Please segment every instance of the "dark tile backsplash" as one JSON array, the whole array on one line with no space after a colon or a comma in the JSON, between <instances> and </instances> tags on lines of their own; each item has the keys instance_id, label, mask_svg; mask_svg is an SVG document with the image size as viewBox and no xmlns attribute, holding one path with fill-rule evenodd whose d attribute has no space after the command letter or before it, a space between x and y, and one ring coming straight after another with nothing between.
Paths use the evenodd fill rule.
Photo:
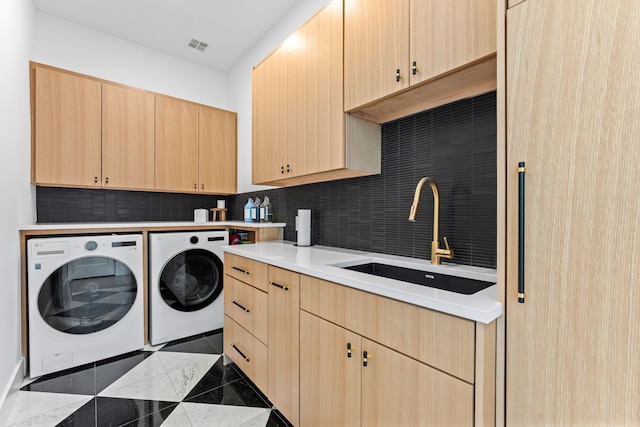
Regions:
<instances>
[{"instance_id":1,"label":"dark tile backsplash","mask_svg":"<svg viewBox=\"0 0 640 427\"><path fill-rule=\"evenodd\" d=\"M273 206L275 221L286 222L285 240L296 241L295 216L299 208L312 208L312 242L316 244L381 253L429 259L432 235L433 197L428 184L423 189L419 211L415 223L407 221L417 182L424 176L430 176L436 181L440 194L440 240L446 236L454 253L453 263L496 268L496 203L497 187L496 164L496 96L493 92L470 99L464 100L387 123L382 126L382 173L378 175L248 193L230 197L230 216L241 220L243 207L249 197L268 195Z\"/></svg>"},{"instance_id":2,"label":"dark tile backsplash","mask_svg":"<svg viewBox=\"0 0 640 427\"><path fill-rule=\"evenodd\" d=\"M218 196L127 191L37 187L36 194L38 223L168 221L193 221L193 209L214 207L219 199L227 199L228 219L242 219L242 209L248 197L269 195L273 208L275 221L286 222L285 240L296 241L294 218L299 208L312 208L312 242L316 244L381 253L429 259L432 231L433 196L428 185L424 187L416 223L407 220L417 182L424 176L431 176L438 185L441 199L440 216L440 239L446 236L454 253L454 263L496 268L496 94L492 92L387 123L382 126L382 173L378 175L248 193L235 196Z\"/></svg>"}]
</instances>

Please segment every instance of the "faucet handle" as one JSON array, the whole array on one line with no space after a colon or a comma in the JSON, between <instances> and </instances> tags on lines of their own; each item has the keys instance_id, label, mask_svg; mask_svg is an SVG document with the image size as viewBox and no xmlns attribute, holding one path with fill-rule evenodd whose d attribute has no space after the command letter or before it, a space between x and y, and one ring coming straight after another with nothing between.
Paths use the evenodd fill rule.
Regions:
<instances>
[{"instance_id":1,"label":"faucet handle","mask_svg":"<svg viewBox=\"0 0 640 427\"><path fill-rule=\"evenodd\" d=\"M449 246L447 237L443 237L444 243L447 251L450 251L450 246Z\"/></svg>"}]
</instances>

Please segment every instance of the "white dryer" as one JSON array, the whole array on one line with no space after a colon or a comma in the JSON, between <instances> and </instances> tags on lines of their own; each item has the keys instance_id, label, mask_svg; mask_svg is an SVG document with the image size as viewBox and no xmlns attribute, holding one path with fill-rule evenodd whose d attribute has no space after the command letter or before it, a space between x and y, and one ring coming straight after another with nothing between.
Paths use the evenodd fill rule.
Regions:
<instances>
[{"instance_id":1,"label":"white dryer","mask_svg":"<svg viewBox=\"0 0 640 427\"><path fill-rule=\"evenodd\" d=\"M31 378L92 362L143 348L144 343L143 270L142 235L96 235L85 236L35 238L28 240L27 249L28 275L29 369Z\"/></svg>"},{"instance_id":2,"label":"white dryer","mask_svg":"<svg viewBox=\"0 0 640 427\"><path fill-rule=\"evenodd\" d=\"M150 269L149 293L150 313L150 343L155 345L221 328L224 322L223 285L223 252L222 247L228 244L228 233L224 231L191 231L193 232L149 233Z\"/></svg>"}]
</instances>

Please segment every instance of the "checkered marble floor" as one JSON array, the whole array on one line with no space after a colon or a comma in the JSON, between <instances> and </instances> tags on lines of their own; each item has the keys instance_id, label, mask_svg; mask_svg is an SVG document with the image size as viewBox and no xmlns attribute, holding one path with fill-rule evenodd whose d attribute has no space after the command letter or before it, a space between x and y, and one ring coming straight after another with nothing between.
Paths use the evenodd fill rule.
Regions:
<instances>
[{"instance_id":1,"label":"checkered marble floor","mask_svg":"<svg viewBox=\"0 0 640 427\"><path fill-rule=\"evenodd\" d=\"M7 426L50 427L59 426L90 427L117 426L210 427L219 426L268 427L291 426L288 422L244 374L235 365L223 366L222 349L222 331L218 330L124 355L41 377L23 386L19 392Z\"/></svg>"}]
</instances>

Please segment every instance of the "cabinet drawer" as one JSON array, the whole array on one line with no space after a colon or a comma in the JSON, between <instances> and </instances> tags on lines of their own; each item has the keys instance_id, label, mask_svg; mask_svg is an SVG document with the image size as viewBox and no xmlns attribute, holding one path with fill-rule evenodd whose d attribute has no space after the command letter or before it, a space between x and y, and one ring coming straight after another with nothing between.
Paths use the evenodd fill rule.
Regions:
<instances>
[{"instance_id":1,"label":"cabinet drawer","mask_svg":"<svg viewBox=\"0 0 640 427\"><path fill-rule=\"evenodd\" d=\"M225 291L224 310L225 314L231 318L264 343L267 344L268 316L267 318L268 295L260 290L237 280L238 279L226 275Z\"/></svg>"},{"instance_id":2,"label":"cabinet drawer","mask_svg":"<svg viewBox=\"0 0 640 427\"><path fill-rule=\"evenodd\" d=\"M261 342L230 318L225 315L224 322L224 354L239 366L239 367L263 393L267 393L267 346Z\"/></svg>"},{"instance_id":3,"label":"cabinet drawer","mask_svg":"<svg viewBox=\"0 0 640 427\"><path fill-rule=\"evenodd\" d=\"M470 383L474 382L475 322L351 288L307 276L301 276L301 308L309 312L346 328L379 343L443 371L451 374Z\"/></svg>"},{"instance_id":4,"label":"cabinet drawer","mask_svg":"<svg viewBox=\"0 0 640 427\"><path fill-rule=\"evenodd\" d=\"M235 278L243 282L262 290L268 293L268 282L267 284L268 271L267 264L256 261L229 253L225 253L224 266L225 274Z\"/></svg>"}]
</instances>

